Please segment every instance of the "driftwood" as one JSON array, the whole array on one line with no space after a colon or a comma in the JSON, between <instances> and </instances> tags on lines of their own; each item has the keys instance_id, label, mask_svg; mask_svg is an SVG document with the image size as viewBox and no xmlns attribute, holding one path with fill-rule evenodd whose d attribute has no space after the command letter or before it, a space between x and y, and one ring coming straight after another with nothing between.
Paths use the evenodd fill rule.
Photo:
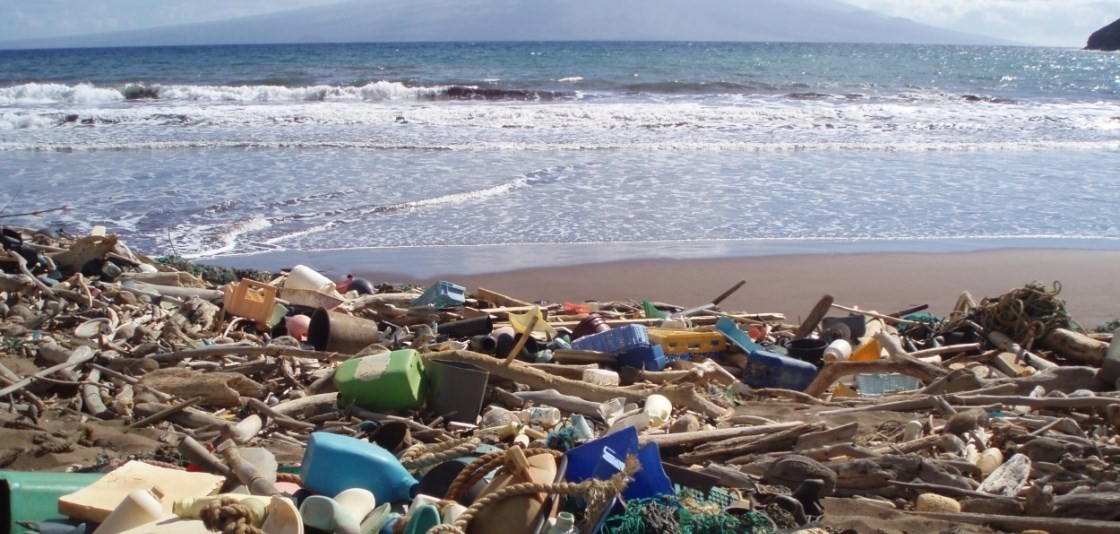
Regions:
<instances>
[{"instance_id":1,"label":"driftwood","mask_svg":"<svg viewBox=\"0 0 1120 534\"><path fill-rule=\"evenodd\" d=\"M697 447L691 452L680 455L679 459L685 463L699 463L705 461L730 458L724 463L733 464L746 463L750 461L747 455L763 452L767 452L773 448L788 448L794 446L799 435L823 428L823 424L802 424L791 428L777 431L758 436L748 436L726 439L707 443Z\"/></svg>"},{"instance_id":2,"label":"driftwood","mask_svg":"<svg viewBox=\"0 0 1120 534\"><path fill-rule=\"evenodd\" d=\"M162 364L172 363L191 358L208 358L235 355L262 356L308 358L323 361L342 359L349 359L349 355L340 355L336 353L315 351L277 345L261 346L256 346L244 344L228 344L188 350L150 356L151 359Z\"/></svg>"},{"instance_id":3,"label":"driftwood","mask_svg":"<svg viewBox=\"0 0 1120 534\"><path fill-rule=\"evenodd\" d=\"M946 375L948 371L941 367L923 362L906 355L902 355L886 360L863 362L859 361L849 362L834 362L826 364L818 373L816 377L803 393L815 397L820 397L839 379L847 376L864 373L899 373L915 377L927 383Z\"/></svg>"},{"instance_id":4,"label":"driftwood","mask_svg":"<svg viewBox=\"0 0 1120 534\"><path fill-rule=\"evenodd\" d=\"M277 425L294 430L311 430L315 428L314 424L303 422L278 412L259 399L253 398L248 398L248 404L255 410L261 414L270 417Z\"/></svg>"},{"instance_id":5,"label":"driftwood","mask_svg":"<svg viewBox=\"0 0 1120 534\"><path fill-rule=\"evenodd\" d=\"M834 297L829 294L825 294L816 304L794 334L793 339L800 339L806 337L814 331L820 322L828 312L834 301Z\"/></svg>"},{"instance_id":6,"label":"driftwood","mask_svg":"<svg viewBox=\"0 0 1120 534\"><path fill-rule=\"evenodd\" d=\"M732 438L762 435L786 430L803 426L803 422L786 422L748 427L739 427L697 431L685 433L644 435L639 437L639 444L644 445L653 442L662 448L687 446Z\"/></svg>"},{"instance_id":7,"label":"driftwood","mask_svg":"<svg viewBox=\"0 0 1120 534\"><path fill-rule=\"evenodd\" d=\"M31 384L36 378L49 376L61 370L67 370L72 369L93 359L95 355L92 351L86 354L42 370L28 377L26 377L0 390L0 398L21 390Z\"/></svg>"},{"instance_id":8,"label":"driftwood","mask_svg":"<svg viewBox=\"0 0 1120 534\"><path fill-rule=\"evenodd\" d=\"M512 361L507 365L502 361L486 355L469 351L457 350L432 353L421 355L425 359L441 359L470 363L497 376L523 384L534 390L555 389L561 394L577 396L593 402L604 402L620 396L629 402L642 402L648 395L656 393L665 396L675 406L689 409L710 417L721 417L727 414L727 410L715 404L698 394L692 385L658 386L636 387L627 389L603 386L551 376L520 362Z\"/></svg>"},{"instance_id":9,"label":"driftwood","mask_svg":"<svg viewBox=\"0 0 1120 534\"><path fill-rule=\"evenodd\" d=\"M907 512L918 516L958 523L981 524L1002 530L1019 532L1029 530L1043 531L1052 534L1114 534L1117 530L1118 526L1115 521L1107 521L1057 517L1036 517L966 513L926 512Z\"/></svg>"},{"instance_id":10,"label":"driftwood","mask_svg":"<svg viewBox=\"0 0 1120 534\"><path fill-rule=\"evenodd\" d=\"M148 412L147 416L130 424L128 428L139 428L164 419L184 414L180 413L201 401L201 397L194 397L185 401L169 406L153 403L142 403L135 408L138 413ZM212 420L206 420L204 415L201 418L187 422L179 422L184 426L195 428L216 424L221 425L225 424L224 420L211 416ZM178 419L182 420L187 418L179 417Z\"/></svg>"},{"instance_id":11,"label":"driftwood","mask_svg":"<svg viewBox=\"0 0 1120 534\"><path fill-rule=\"evenodd\" d=\"M101 397L101 389L99 384L100 376L100 371L96 369L91 369L87 375L86 380L87 382L80 387L83 406L88 413L100 419L110 419L117 415L105 405Z\"/></svg>"},{"instance_id":12,"label":"driftwood","mask_svg":"<svg viewBox=\"0 0 1120 534\"><path fill-rule=\"evenodd\" d=\"M294 399L282 402L272 407L273 411L278 414L300 420L306 419L312 416L336 409L338 397L338 392L328 392Z\"/></svg>"},{"instance_id":13,"label":"driftwood","mask_svg":"<svg viewBox=\"0 0 1120 534\"><path fill-rule=\"evenodd\" d=\"M598 416L600 404L569 395L564 395L553 389L541 391L524 391L511 394L520 400L533 402L534 404L551 406L567 412L578 413L587 416Z\"/></svg>"},{"instance_id":14,"label":"driftwood","mask_svg":"<svg viewBox=\"0 0 1120 534\"><path fill-rule=\"evenodd\" d=\"M1103 361L1110 344L1090 338L1084 334L1061 328L1055 328L1042 339L1043 346L1053 351L1064 358L1084 364L1099 367Z\"/></svg>"},{"instance_id":15,"label":"driftwood","mask_svg":"<svg viewBox=\"0 0 1120 534\"><path fill-rule=\"evenodd\" d=\"M242 374L230 372L202 372L181 368L165 368L144 375L141 379L141 384L149 385L165 392L182 397L198 396L202 398L202 404L217 407L236 407L242 404L241 397L261 398L267 394L267 388Z\"/></svg>"},{"instance_id":16,"label":"driftwood","mask_svg":"<svg viewBox=\"0 0 1120 534\"><path fill-rule=\"evenodd\" d=\"M807 433L798 437L794 449L796 451L816 448L835 443L849 441L854 437L858 429L858 424L854 422L843 425L833 428L820 431Z\"/></svg>"}]
</instances>

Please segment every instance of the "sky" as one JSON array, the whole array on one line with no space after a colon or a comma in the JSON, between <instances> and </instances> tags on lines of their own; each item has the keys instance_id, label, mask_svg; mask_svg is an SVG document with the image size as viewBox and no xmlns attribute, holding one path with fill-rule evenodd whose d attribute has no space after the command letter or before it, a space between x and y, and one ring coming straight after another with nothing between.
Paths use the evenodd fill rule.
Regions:
<instances>
[{"instance_id":1,"label":"sky","mask_svg":"<svg viewBox=\"0 0 1120 534\"><path fill-rule=\"evenodd\" d=\"M211 21L339 2L337 0L0 0L0 40L16 40L119 31L193 22ZM1120 0L843 0L849 4L931 25L1032 45L1082 47L1090 33L1120 17Z\"/></svg>"}]
</instances>

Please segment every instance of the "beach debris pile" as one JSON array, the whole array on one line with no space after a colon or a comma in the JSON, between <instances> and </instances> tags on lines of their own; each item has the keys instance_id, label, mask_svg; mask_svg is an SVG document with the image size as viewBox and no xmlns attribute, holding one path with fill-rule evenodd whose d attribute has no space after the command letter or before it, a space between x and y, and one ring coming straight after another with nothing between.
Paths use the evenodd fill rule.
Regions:
<instances>
[{"instance_id":1,"label":"beach debris pile","mask_svg":"<svg viewBox=\"0 0 1120 534\"><path fill-rule=\"evenodd\" d=\"M797 325L779 314L724 311L718 305L745 283L741 281L707 303L617 302L531 302L482 288L472 292L447 280L422 288L376 284L360 277L334 281L301 264L277 276L236 276L210 269L220 284L132 252L113 235L63 236L4 227L0 309L3 352L0 361L0 475L10 531L105 532L606 532L858 532L876 518L892 525L952 525L959 531L1115 532L1120 526L1120 348L1109 333L1087 333L1064 311L1059 286L1032 282L978 302L967 292L941 317L923 307L884 313L840 305L825 294Z\"/></svg>"}]
</instances>

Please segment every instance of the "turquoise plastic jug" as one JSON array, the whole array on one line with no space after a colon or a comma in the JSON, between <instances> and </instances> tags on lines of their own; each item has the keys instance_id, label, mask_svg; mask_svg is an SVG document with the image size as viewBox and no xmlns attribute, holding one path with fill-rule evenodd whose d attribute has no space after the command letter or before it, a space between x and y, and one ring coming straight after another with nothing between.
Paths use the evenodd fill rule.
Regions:
<instances>
[{"instance_id":1,"label":"turquoise plastic jug","mask_svg":"<svg viewBox=\"0 0 1120 534\"><path fill-rule=\"evenodd\" d=\"M413 500L417 492L418 481L403 467L396 457L380 446L352 437L325 432L312 432L302 462L300 473L305 487L321 495L333 496L349 488L364 488L373 493L378 503L384 503Z\"/></svg>"}]
</instances>

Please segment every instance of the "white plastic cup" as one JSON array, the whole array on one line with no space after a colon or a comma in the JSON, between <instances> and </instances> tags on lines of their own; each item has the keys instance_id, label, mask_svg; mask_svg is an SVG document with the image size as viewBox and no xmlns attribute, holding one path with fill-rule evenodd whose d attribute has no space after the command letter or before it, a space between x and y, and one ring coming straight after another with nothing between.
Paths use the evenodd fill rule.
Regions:
<instances>
[{"instance_id":1,"label":"white plastic cup","mask_svg":"<svg viewBox=\"0 0 1120 534\"><path fill-rule=\"evenodd\" d=\"M584 369L582 375L583 381L593 384L605 386L617 386L621 383L618 373L614 371L605 369Z\"/></svg>"},{"instance_id":2,"label":"white plastic cup","mask_svg":"<svg viewBox=\"0 0 1120 534\"><path fill-rule=\"evenodd\" d=\"M845 339L836 339L827 346L823 354L823 360L826 362L831 362L846 361L851 354L852 348L850 342Z\"/></svg>"},{"instance_id":3,"label":"white plastic cup","mask_svg":"<svg viewBox=\"0 0 1120 534\"><path fill-rule=\"evenodd\" d=\"M323 293L331 293L335 287L335 283L328 278L307 266L301 265L296 265L291 270L284 282L284 289L299 289L310 290Z\"/></svg>"},{"instance_id":4,"label":"white plastic cup","mask_svg":"<svg viewBox=\"0 0 1120 534\"><path fill-rule=\"evenodd\" d=\"M656 394L652 394L647 397L644 409L645 413L649 418L649 426L656 428L662 426L670 420L673 407L671 401L662 395Z\"/></svg>"}]
</instances>

